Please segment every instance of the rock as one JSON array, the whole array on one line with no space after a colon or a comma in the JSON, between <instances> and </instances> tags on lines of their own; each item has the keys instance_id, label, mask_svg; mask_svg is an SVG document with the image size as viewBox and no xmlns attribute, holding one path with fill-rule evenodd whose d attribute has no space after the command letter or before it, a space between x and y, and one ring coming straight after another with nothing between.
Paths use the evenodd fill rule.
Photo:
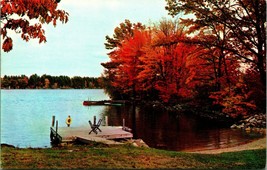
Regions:
<instances>
[{"instance_id":1,"label":"rock","mask_svg":"<svg viewBox=\"0 0 267 170\"><path fill-rule=\"evenodd\" d=\"M232 129L236 129L237 127L236 123L235 125L234 123L230 128Z\"/></svg>"},{"instance_id":2,"label":"rock","mask_svg":"<svg viewBox=\"0 0 267 170\"><path fill-rule=\"evenodd\" d=\"M138 139L135 141L138 146L141 147L148 147L148 146L142 139Z\"/></svg>"},{"instance_id":3,"label":"rock","mask_svg":"<svg viewBox=\"0 0 267 170\"><path fill-rule=\"evenodd\" d=\"M134 142L131 144L135 147L138 147L138 145Z\"/></svg>"},{"instance_id":4,"label":"rock","mask_svg":"<svg viewBox=\"0 0 267 170\"><path fill-rule=\"evenodd\" d=\"M251 130L251 128L249 127L245 129L246 132L250 132Z\"/></svg>"},{"instance_id":5,"label":"rock","mask_svg":"<svg viewBox=\"0 0 267 170\"><path fill-rule=\"evenodd\" d=\"M256 124L261 124L263 122L260 120L255 121L258 123Z\"/></svg>"},{"instance_id":6,"label":"rock","mask_svg":"<svg viewBox=\"0 0 267 170\"><path fill-rule=\"evenodd\" d=\"M239 129L243 129L244 127L244 125L240 125L236 127Z\"/></svg>"},{"instance_id":7,"label":"rock","mask_svg":"<svg viewBox=\"0 0 267 170\"><path fill-rule=\"evenodd\" d=\"M141 138L140 145L141 143L141 147L149 147Z\"/></svg>"},{"instance_id":8,"label":"rock","mask_svg":"<svg viewBox=\"0 0 267 170\"><path fill-rule=\"evenodd\" d=\"M256 133L257 132L260 132L260 128L255 128Z\"/></svg>"},{"instance_id":9,"label":"rock","mask_svg":"<svg viewBox=\"0 0 267 170\"><path fill-rule=\"evenodd\" d=\"M254 114L256 115L248 116L244 117L244 119L239 121L238 123L232 125L230 128L235 129L235 128L242 129L246 130L247 132L256 131L261 131L255 128L262 128L266 129L266 114Z\"/></svg>"},{"instance_id":10,"label":"rock","mask_svg":"<svg viewBox=\"0 0 267 170\"><path fill-rule=\"evenodd\" d=\"M127 142L131 143L132 146L139 147L150 147L141 139L134 139Z\"/></svg>"},{"instance_id":11,"label":"rock","mask_svg":"<svg viewBox=\"0 0 267 170\"><path fill-rule=\"evenodd\" d=\"M248 121L251 123L252 123L257 119L253 118Z\"/></svg>"}]
</instances>

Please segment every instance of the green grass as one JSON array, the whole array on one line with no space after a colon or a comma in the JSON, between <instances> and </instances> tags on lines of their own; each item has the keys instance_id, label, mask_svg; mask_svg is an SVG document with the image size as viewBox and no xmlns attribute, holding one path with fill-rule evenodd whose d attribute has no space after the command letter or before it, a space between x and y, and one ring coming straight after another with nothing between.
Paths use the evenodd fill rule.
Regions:
<instances>
[{"instance_id":1,"label":"green grass","mask_svg":"<svg viewBox=\"0 0 267 170\"><path fill-rule=\"evenodd\" d=\"M89 146L83 145L81 146L76 146L55 148L37 149L28 148L26 149L6 147L2 147L1 154L1 168L8 169L22 168L23 169L36 169L40 168L53 169L61 168L65 169L72 168L78 169L101 168L108 168L112 169L117 168L124 168L131 169L135 168L140 169L144 168L157 169L161 168L190 169L264 169L266 162L266 149L258 150L242 151L238 152L226 153L211 155L187 153L182 152L168 151L149 148L138 148L127 145L123 146L114 146L110 147L99 145L101 146Z\"/></svg>"}]
</instances>

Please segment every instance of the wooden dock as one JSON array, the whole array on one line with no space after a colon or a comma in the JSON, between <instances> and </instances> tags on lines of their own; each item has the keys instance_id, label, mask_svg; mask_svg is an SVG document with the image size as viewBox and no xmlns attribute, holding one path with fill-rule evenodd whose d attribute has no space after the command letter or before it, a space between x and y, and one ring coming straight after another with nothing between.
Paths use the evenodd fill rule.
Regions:
<instances>
[{"instance_id":1,"label":"wooden dock","mask_svg":"<svg viewBox=\"0 0 267 170\"><path fill-rule=\"evenodd\" d=\"M123 144L114 140L132 138L133 134L124 130L123 130L122 126L100 126L101 131L103 131L96 134L93 131L90 135L89 133L91 129L89 126L85 126L87 127L61 127L55 128L57 127L51 127L51 131L50 136L51 142L58 143L69 143L77 141L84 143L89 143L93 141L102 143L107 144Z\"/></svg>"}]
</instances>

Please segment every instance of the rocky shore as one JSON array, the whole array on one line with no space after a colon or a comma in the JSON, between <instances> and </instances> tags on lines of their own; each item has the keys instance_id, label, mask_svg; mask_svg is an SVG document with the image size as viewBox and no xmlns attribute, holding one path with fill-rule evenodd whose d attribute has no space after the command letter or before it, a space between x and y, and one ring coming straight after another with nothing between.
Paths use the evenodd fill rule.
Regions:
<instances>
[{"instance_id":1,"label":"rocky shore","mask_svg":"<svg viewBox=\"0 0 267 170\"><path fill-rule=\"evenodd\" d=\"M242 129L246 131L247 132L253 132L262 133L266 133L266 114L256 114L251 116L250 116L243 119L236 123L231 126L232 129Z\"/></svg>"}]
</instances>

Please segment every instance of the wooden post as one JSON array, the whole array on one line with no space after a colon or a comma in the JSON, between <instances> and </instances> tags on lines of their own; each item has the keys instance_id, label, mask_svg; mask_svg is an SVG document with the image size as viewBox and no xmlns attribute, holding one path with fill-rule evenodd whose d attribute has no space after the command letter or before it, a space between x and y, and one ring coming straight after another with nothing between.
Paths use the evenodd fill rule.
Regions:
<instances>
[{"instance_id":1,"label":"wooden post","mask_svg":"<svg viewBox=\"0 0 267 170\"><path fill-rule=\"evenodd\" d=\"M123 117L123 130L125 127L125 119Z\"/></svg>"},{"instance_id":2,"label":"wooden post","mask_svg":"<svg viewBox=\"0 0 267 170\"><path fill-rule=\"evenodd\" d=\"M96 125L96 116L94 116L93 121L93 125Z\"/></svg>"},{"instance_id":3,"label":"wooden post","mask_svg":"<svg viewBox=\"0 0 267 170\"><path fill-rule=\"evenodd\" d=\"M108 116L105 116L105 125L108 126Z\"/></svg>"},{"instance_id":4,"label":"wooden post","mask_svg":"<svg viewBox=\"0 0 267 170\"><path fill-rule=\"evenodd\" d=\"M58 119L56 122L56 135L57 137L58 127Z\"/></svg>"},{"instance_id":5,"label":"wooden post","mask_svg":"<svg viewBox=\"0 0 267 170\"><path fill-rule=\"evenodd\" d=\"M52 127L54 127L55 121L55 116L52 116Z\"/></svg>"}]
</instances>

